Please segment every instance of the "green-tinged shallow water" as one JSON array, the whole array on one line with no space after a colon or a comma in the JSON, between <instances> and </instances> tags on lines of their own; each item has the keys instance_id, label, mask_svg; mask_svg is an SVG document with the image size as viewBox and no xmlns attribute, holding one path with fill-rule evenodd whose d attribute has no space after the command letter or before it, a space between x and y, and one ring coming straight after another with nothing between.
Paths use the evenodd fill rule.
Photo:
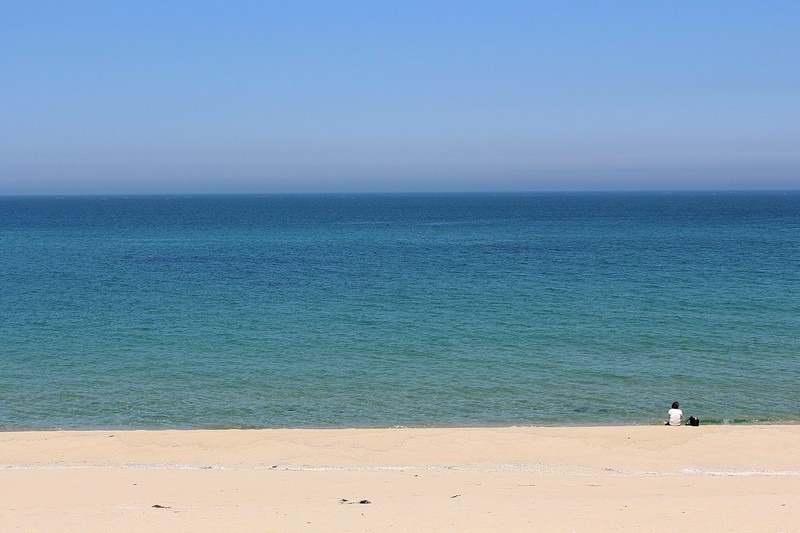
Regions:
<instances>
[{"instance_id":1,"label":"green-tinged shallow water","mask_svg":"<svg viewBox=\"0 0 800 533\"><path fill-rule=\"evenodd\" d=\"M800 192L767 193L527 194L0 198L0 429L306 427L651 423L664 418L672 400L680 400L685 414L711 422L799 422L800 408Z\"/></svg>"}]
</instances>

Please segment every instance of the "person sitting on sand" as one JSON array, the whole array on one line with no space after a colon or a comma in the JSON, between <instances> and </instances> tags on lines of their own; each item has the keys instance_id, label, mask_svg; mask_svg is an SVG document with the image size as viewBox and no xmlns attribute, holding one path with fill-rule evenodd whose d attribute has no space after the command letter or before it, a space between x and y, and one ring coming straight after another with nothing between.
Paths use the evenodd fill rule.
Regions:
<instances>
[{"instance_id":1,"label":"person sitting on sand","mask_svg":"<svg viewBox=\"0 0 800 533\"><path fill-rule=\"evenodd\" d=\"M668 417L664 425L675 426L680 426L682 421L683 414L681 409L679 407L679 402L675 400L672 405L668 412Z\"/></svg>"}]
</instances>

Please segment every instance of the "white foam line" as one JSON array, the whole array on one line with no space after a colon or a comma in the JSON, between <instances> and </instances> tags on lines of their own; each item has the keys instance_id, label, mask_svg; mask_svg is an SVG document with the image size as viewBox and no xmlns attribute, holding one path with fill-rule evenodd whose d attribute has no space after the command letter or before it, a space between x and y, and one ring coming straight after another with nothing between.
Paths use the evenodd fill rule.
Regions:
<instances>
[{"instance_id":1,"label":"white foam line","mask_svg":"<svg viewBox=\"0 0 800 533\"><path fill-rule=\"evenodd\" d=\"M260 466L232 466L158 463L88 464L49 463L36 464L0 465L0 470L99 470L120 469L143 470L197 470L307 472L427 472L450 471L478 473L506 472L510 471L552 475L584 477L594 476L631 477L715 476L724 477L769 476L800 476L800 470L707 470L700 468L686 468L675 471L631 471L609 468L601 468L578 465L552 464L539 463L533 464L504 464L491 467L480 467L460 465L444 465L422 466L409 465L393 466L295 466L284 465Z\"/></svg>"},{"instance_id":2,"label":"white foam line","mask_svg":"<svg viewBox=\"0 0 800 533\"><path fill-rule=\"evenodd\" d=\"M92 470L115 469L140 469L163 470L245 470L247 469L233 468L217 465L211 465L207 466L187 464L171 464L167 463L163 464L132 463L114 464L82 464L60 463L45 463L38 464L0 465L0 470Z\"/></svg>"}]
</instances>

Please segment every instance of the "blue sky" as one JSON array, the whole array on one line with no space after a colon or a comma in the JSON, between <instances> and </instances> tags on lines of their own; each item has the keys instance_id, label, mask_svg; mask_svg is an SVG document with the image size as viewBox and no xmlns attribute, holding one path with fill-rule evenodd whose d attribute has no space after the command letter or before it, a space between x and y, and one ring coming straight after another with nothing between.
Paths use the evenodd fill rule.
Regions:
<instances>
[{"instance_id":1,"label":"blue sky","mask_svg":"<svg viewBox=\"0 0 800 533\"><path fill-rule=\"evenodd\" d=\"M632 189L800 189L800 1L782 1L424 1L77 1L0 0L0 194L426 191Z\"/></svg>"}]
</instances>

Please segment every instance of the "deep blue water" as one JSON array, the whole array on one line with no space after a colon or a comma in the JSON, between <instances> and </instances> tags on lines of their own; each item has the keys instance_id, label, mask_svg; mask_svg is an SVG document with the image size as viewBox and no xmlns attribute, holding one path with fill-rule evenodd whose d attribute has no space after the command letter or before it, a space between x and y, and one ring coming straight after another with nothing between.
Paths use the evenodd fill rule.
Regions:
<instances>
[{"instance_id":1,"label":"deep blue water","mask_svg":"<svg viewBox=\"0 0 800 533\"><path fill-rule=\"evenodd\" d=\"M105 197L0 197L0 429L306 427L653 423L664 418L670 403L679 399L685 412L709 422L800 422L800 192L668 193Z\"/></svg>"}]
</instances>

